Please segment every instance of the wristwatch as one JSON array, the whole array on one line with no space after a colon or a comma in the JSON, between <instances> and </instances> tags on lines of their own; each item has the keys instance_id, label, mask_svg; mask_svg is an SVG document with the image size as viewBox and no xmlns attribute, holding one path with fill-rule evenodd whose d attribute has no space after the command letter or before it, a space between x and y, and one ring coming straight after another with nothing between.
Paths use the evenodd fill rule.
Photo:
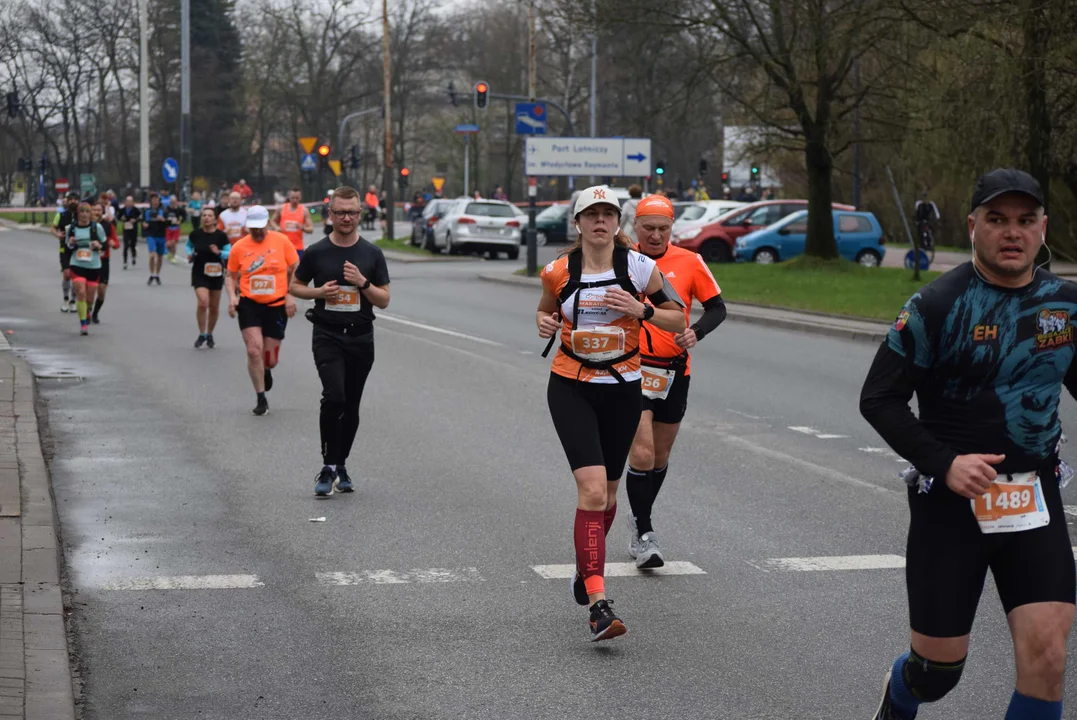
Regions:
<instances>
[{"instance_id":1,"label":"wristwatch","mask_svg":"<svg viewBox=\"0 0 1077 720\"><path fill-rule=\"evenodd\" d=\"M644 311L642 317L639 319L642 321L649 321L653 317L655 313L655 309L653 305L648 304L644 303Z\"/></svg>"},{"instance_id":2,"label":"wristwatch","mask_svg":"<svg viewBox=\"0 0 1077 720\"><path fill-rule=\"evenodd\" d=\"M371 286L371 280L368 278L366 282L361 286L357 290L361 291L365 290Z\"/></svg>"}]
</instances>

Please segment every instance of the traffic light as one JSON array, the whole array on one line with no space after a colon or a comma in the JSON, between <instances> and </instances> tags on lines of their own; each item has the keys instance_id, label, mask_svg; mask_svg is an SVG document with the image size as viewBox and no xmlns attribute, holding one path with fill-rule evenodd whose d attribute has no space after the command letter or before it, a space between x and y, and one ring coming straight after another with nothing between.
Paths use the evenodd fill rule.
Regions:
<instances>
[{"instance_id":1,"label":"traffic light","mask_svg":"<svg viewBox=\"0 0 1077 720\"><path fill-rule=\"evenodd\" d=\"M350 153L350 167L354 170L360 168L360 147L358 144L354 144L351 148Z\"/></svg>"},{"instance_id":2,"label":"traffic light","mask_svg":"<svg viewBox=\"0 0 1077 720\"><path fill-rule=\"evenodd\" d=\"M315 149L319 158L319 167L324 170L328 168L328 161L331 150L329 144L321 144Z\"/></svg>"},{"instance_id":3,"label":"traffic light","mask_svg":"<svg viewBox=\"0 0 1077 720\"><path fill-rule=\"evenodd\" d=\"M448 93L450 104L455 107L456 107L458 103L457 99L457 95L455 91L454 82L450 80L448 84Z\"/></svg>"},{"instance_id":4,"label":"traffic light","mask_svg":"<svg viewBox=\"0 0 1077 720\"><path fill-rule=\"evenodd\" d=\"M18 116L20 106L19 103L19 97L17 91L13 90L6 95L7 110L9 117L14 118Z\"/></svg>"},{"instance_id":5,"label":"traffic light","mask_svg":"<svg viewBox=\"0 0 1077 720\"><path fill-rule=\"evenodd\" d=\"M483 81L478 81L475 86L475 108L484 109L487 107L488 101L489 86L487 82Z\"/></svg>"},{"instance_id":6,"label":"traffic light","mask_svg":"<svg viewBox=\"0 0 1077 720\"><path fill-rule=\"evenodd\" d=\"M18 160L18 172L28 172L33 170L33 164L32 160L20 157Z\"/></svg>"},{"instance_id":7,"label":"traffic light","mask_svg":"<svg viewBox=\"0 0 1077 720\"><path fill-rule=\"evenodd\" d=\"M398 183L400 188L403 189L407 187L408 185L410 174L410 170L406 167L404 167L399 170Z\"/></svg>"},{"instance_id":8,"label":"traffic light","mask_svg":"<svg viewBox=\"0 0 1077 720\"><path fill-rule=\"evenodd\" d=\"M659 161L656 165L655 173L660 176L665 174L665 161Z\"/></svg>"},{"instance_id":9,"label":"traffic light","mask_svg":"<svg viewBox=\"0 0 1077 720\"><path fill-rule=\"evenodd\" d=\"M751 167L751 175L753 180L757 179L760 173L760 169L758 165L753 163Z\"/></svg>"},{"instance_id":10,"label":"traffic light","mask_svg":"<svg viewBox=\"0 0 1077 720\"><path fill-rule=\"evenodd\" d=\"M49 168L49 162L47 154L43 153L39 162L39 165L42 173L46 172Z\"/></svg>"},{"instance_id":11,"label":"traffic light","mask_svg":"<svg viewBox=\"0 0 1077 720\"><path fill-rule=\"evenodd\" d=\"M701 158L699 162L699 168L698 173L700 177L705 177L708 172L708 164L706 159Z\"/></svg>"},{"instance_id":12,"label":"traffic light","mask_svg":"<svg viewBox=\"0 0 1077 720\"><path fill-rule=\"evenodd\" d=\"M729 179L730 176L728 171L723 171L721 174L721 180L723 184L728 183Z\"/></svg>"}]
</instances>

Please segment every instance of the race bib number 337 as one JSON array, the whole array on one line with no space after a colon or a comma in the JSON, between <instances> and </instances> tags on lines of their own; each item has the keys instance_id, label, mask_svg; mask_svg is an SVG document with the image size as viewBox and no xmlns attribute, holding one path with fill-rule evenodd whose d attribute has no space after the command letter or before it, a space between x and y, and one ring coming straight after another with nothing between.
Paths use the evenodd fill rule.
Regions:
<instances>
[{"instance_id":1,"label":"race bib number 337","mask_svg":"<svg viewBox=\"0 0 1077 720\"><path fill-rule=\"evenodd\" d=\"M615 327L601 326L593 328L573 330L571 334L571 342L573 353L579 356L598 361L616 358L624 354L625 336L623 329Z\"/></svg>"},{"instance_id":2,"label":"race bib number 337","mask_svg":"<svg viewBox=\"0 0 1077 720\"><path fill-rule=\"evenodd\" d=\"M972 500L972 509L984 534L1016 532L1043 527L1049 524L1050 517L1043 494L1040 477L1033 473L1006 476L1008 481L999 480L993 481L987 493Z\"/></svg>"}]
</instances>

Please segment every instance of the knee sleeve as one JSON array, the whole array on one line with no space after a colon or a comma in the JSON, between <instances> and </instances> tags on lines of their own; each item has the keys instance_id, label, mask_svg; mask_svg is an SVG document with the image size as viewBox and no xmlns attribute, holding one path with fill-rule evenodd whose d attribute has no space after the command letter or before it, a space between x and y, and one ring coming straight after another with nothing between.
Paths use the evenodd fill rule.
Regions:
<instances>
[{"instance_id":1,"label":"knee sleeve","mask_svg":"<svg viewBox=\"0 0 1077 720\"><path fill-rule=\"evenodd\" d=\"M941 699L957 686L962 674L966 658L953 663L941 663L925 659L912 650L903 668L905 683L911 693L922 702L934 702Z\"/></svg>"}]
</instances>

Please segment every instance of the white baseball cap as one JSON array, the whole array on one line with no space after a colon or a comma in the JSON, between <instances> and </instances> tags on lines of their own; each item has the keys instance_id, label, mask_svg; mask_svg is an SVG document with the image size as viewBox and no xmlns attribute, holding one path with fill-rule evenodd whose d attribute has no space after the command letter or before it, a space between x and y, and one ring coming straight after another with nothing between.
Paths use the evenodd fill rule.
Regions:
<instances>
[{"instance_id":1,"label":"white baseball cap","mask_svg":"<svg viewBox=\"0 0 1077 720\"><path fill-rule=\"evenodd\" d=\"M577 198L572 215L576 217L584 210L592 206L600 204L611 205L619 214L621 211L621 206L612 189L605 185L600 185L587 188L581 191Z\"/></svg>"},{"instance_id":2,"label":"white baseball cap","mask_svg":"<svg viewBox=\"0 0 1077 720\"><path fill-rule=\"evenodd\" d=\"M263 206L259 205L255 205L248 210L246 220L246 226L250 229L258 229L265 228L268 224L270 216L267 209Z\"/></svg>"}]
</instances>

